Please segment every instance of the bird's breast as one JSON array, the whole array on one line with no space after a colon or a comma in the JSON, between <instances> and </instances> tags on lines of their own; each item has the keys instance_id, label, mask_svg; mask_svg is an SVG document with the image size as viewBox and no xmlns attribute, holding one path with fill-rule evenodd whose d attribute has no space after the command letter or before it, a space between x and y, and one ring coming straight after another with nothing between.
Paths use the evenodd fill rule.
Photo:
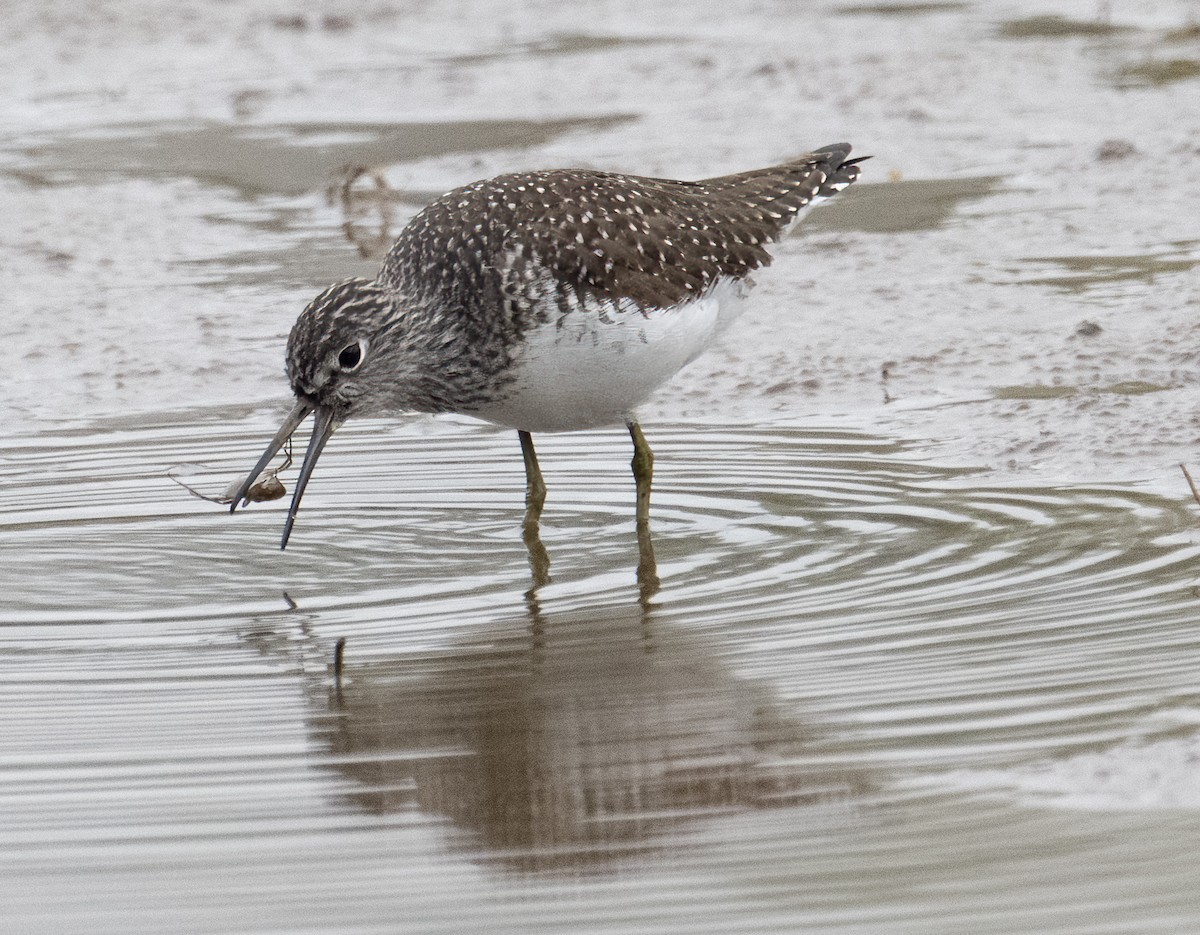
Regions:
<instances>
[{"instance_id":1,"label":"bird's breast","mask_svg":"<svg viewBox=\"0 0 1200 935\"><path fill-rule=\"evenodd\" d=\"M699 298L668 308L641 309L630 303L596 298L580 300L565 312L527 328L514 352L508 383L500 397L475 409L471 414L505 426L532 432L567 431L621 423L660 385L702 353L739 314L747 284L727 278Z\"/></svg>"}]
</instances>

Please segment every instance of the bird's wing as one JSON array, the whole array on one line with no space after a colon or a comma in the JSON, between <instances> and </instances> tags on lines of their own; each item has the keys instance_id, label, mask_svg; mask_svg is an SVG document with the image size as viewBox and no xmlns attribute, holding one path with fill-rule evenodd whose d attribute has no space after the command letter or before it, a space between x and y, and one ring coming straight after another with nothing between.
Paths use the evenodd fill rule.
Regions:
<instances>
[{"instance_id":1,"label":"bird's wing","mask_svg":"<svg viewBox=\"0 0 1200 935\"><path fill-rule=\"evenodd\" d=\"M846 161L851 147L843 144L822 149L779 166L691 182L630 176L583 170L559 170L502 176L453 191L422 211L402 234L389 256L381 278L402 284L406 290L433 290L441 301L500 301L508 305L509 315L551 315L556 305L563 313L594 300L644 309L668 308L704 294L723 278L739 279L770 262L769 246L786 234L804 207L851 184L858 176L856 161Z\"/></svg>"}]
</instances>

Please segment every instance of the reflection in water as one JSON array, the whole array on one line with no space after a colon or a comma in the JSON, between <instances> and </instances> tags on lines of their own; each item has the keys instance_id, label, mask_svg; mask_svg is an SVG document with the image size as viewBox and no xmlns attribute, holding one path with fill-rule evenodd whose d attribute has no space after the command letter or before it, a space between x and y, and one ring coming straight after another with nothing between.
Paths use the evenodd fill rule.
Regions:
<instances>
[{"instance_id":1,"label":"reflection in water","mask_svg":"<svg viewBox=\"0 0 1200 935\"><path fill-rule=\"evenodd\" d=\"M393 191L381 170L361 165L352 165L344 168L338 179L327 188L327 197L330 203L340 203L343 217L342 229L346 239L354 245L363 259L381 257L387 250L393 240L392 229L394 225L392 206ZM372 184L368 189L355 188L355 183L364 178Z\"/></svg>"},{"instance_id":2,"label":"reflection in water","mask_svg":"<svg viewBox=\"0 0 1200 935\"><path fill-rule=\"evenodd\" d=\"M531 609L536 607L538 590L551 582L550 571L551 561L549 553L541 539L540 528L545 496L544 484L538 492L531 483L526 499L526 508L522 525L522 539L527 550L531 575L531 587L525 594ZM639 589L639 597L643 609L648 609L651 600L661 588L648 518L638 517L636 524L638 559L636 575ZM530 455L523 441L528 476ZM540 472L537 479L540 484Z\"/></svg>"},{"instance_id":3,"label":"reflection in water","mask_svg":"<svg viewBox=\"0 0 1200 935\"><path fill-rule=\"evenodd\" d=\"M548 870L602 866L605 859L648 848L650 839L690 817L734 808L769 807L846 796L846 784L823 785L810 770L795 768L783 759L802 743L804 730L777 717L765 693L748 688L708 660L703 648L654 638L650 620L651 600L660 587L648 522L637 523L637 605L547 618L538 592L550 582L550 556L539 534L545 492L530 490L522 528L532 580L525 594L527 618L517 628L501 625L430 666L418 662L360 667L345 675L345 638L337 640L329 705L333 718L317 728L340 771L362 786L345 797L356 807L375 815L416 807L476 833L469 846L520 870Z\"/></svg>"},{"instance_id":4,"label":"reflection in water","mask_svg":"<svg viewBox=\"0 0 1200 935\"><path fill-rule=\"evenodd\" d=\"M329 716L313 726L337 771L355 782L344 795L351 806L374 815L416 809L445 817L471 834L467 848L508 868L529 871L601 869L618 856L668 846L663 835L699 818L731 811L841 802L864 791L864 778L802 762L817 729L783 715L768 692L731 675L705 644L669 630L658 634L644 603L546 615L539 608L533 588L528 623L493 627L434 657L347 667L346 681L328 694Z\"/></svg>"},{"instance_id":5,"label":"reflection in water","mask_svg":"<svg viewBox=\"0 0 1200 935\"><path fill-rule=\"evenodd\" d=\"M993 479L936 467L894 442L855 433L755 426L657 426L654 445L668 468L653 508L663 590L639 601L624 433L587 433L548 441L563 495L540 529L553 554L555 583L530 589L529 554L520 539L511 434L454 427L351 432L309 519L323 535L294 554L270 548L270 507L237 527L154 472L187 457L232 465L254 428L228 435L226 413L10 440L0 472L4 573L0 761L0 906L26 930L66 932L120 918L119 932L226 931L250 916L276 931L578 931L983 933L1184 930L1196 915L1195 720L1197 532L1194 503L1132 485L998 485ZM347 638L342 697L330 696L326 666L336 638Z\"/></svg>"}]
</instances>

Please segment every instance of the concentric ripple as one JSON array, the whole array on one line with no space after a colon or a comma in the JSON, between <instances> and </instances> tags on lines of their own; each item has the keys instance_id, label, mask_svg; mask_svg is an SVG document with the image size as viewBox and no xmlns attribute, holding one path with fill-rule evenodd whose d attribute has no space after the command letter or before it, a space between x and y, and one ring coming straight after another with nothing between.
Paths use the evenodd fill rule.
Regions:
<instances>
[{"instance_id":1,"label":"concentric ripple","mask_svg":"<svg viewBox=\"0 0 1200 935\"><path fill-rule=\"evenodd\" d=\"M337 931L381 931L402 912L422 931L452 930L472 913L514 933L571 916L586 931L589 908L627 900L631 931L716 931L756 905L764 931L783 918L819 919L824 930L870 930L872 913L909 921L891 931L1005 931L1014 916L1000 908L1005 892L1024 888L1032 908L1069 905L1058 931L1086 931L1110 895L1107 878L1078 849L1127 865L1120 907L1144 920L1177 918L1196 866L1175 854L1198 825L1177 812L1195 781L1198 539L1191 506L1130 485L995 486L980 473L925 464L910 446L857 433L787 426L646 426L657 456L653 528L659 591L639 591L628 439L619 431L541 438L538 447L550 493L540 535L551 558L550 582L535 586L520 527L524 479L515 435L454 419L349 425L335 437L318 468L287 552L277 548L286 500L237 512L193 497L166 476L173 469L213 496L252 464L274 428L267 416L188 415L184 424L111 425L15 440L0 455L0 519L5 585L0 611L0 809L6 833L0 900L48 930L72 931L100 899L120 905L126 930L219 930L241 911L265 911L282 930L318 918ZM46 877L69 872L72 884L51 907L35 898ZM330 682L331 647L346 639L344 679ZM1132 829L1121 792L1137 782L1138 826ZM1129 783L1108 776L1140 756Z\"/></svg>"}]
</instances>

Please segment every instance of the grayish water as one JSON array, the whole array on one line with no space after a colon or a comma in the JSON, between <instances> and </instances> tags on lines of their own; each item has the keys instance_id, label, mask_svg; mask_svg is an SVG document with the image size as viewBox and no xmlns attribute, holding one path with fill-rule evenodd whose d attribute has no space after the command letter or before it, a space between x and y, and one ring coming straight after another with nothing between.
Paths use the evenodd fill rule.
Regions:
<instances>
[{"instance_id":1,"label":"grayish water","mask_svg":"<svg viewBox=\"0 0 1200 935\"><path fill-rule=\"evenodd\" d=\"M188 420L27 439L5 455L0 522L12 584L1 629L4 848L0 856L3 905L25 930L86 931L101 917L125 931L227 931L252 914L254 930L390 931L402 916L407 931L532 930L729 931L743 926L905 931L1178 931L1171 919L1194 918L1196 810L1197 535L1187 507L1124 484L1015 489L920 462L910 449L862 434L785 427L659 426L655 532L662 591L639 601L623 433L551 438L542 447L551 498L543 530L554 581L533 593L519 526L521 467L510 435L454 422L349 428L328 453L287 553L276 549L282 506L258 506L234 517L165 481L163 468L189 457L219 471L238 463L271 424L217 411ZM342 685L329 672L336 639L348 640Z\"/></svg>"},{"instance_id":2,"label":"grayish water","mask_svg":"<svg viewBox=\"0 0 1200 935\"><path fill-rule=\"evenodd\" d=\"M1 1L0 320L5 334L0 450L0 929L6 932L541 932L1184 933L1200 930L1200 528L1178 465L1197 451L1200 132L1194 3L1114 4L1110 23L1090 3L492 3L452 0L358 8L249 2L30 4ZM874 156L860 185L806 223L763 274L751 309L725 342L665 388L643 415L658 460L653 529L661 591L639 589L628 439L616 430L538 440L550 493L542 529L553 580L535 588L520 525L523 484L516 437L466 420L415 418L347 425L324 454L287 552L278 551L282 502L232 515L173 484L171 470L213 496L254 461L283 410L282 346L298 308L329 280L375 272L375 252L425 200L455 185L501 171L568 164L686 177L746 168L845 137ZM343 679L331 673L334 645L346 640Z\"/></svg>"}]
</instances>

